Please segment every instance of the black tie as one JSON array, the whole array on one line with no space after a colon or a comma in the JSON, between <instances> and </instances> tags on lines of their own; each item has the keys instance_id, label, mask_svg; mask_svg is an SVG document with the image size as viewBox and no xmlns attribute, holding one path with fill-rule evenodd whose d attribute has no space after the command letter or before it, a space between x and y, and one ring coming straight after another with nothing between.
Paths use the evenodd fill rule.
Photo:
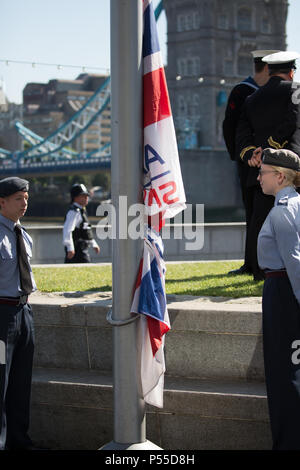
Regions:
<instances>
[{"instance_id":1,"label":"black tie","mask_svg":"<svg viewBox=\"0 0 300 470\"><path fill-rule=\"evenodd\" d=\"M25 294L30 294L33 289L31 278L30 269L28 258L20 225L16 225L14 229L16 233L17 249L18 260L20 276L20 282L22 290Z\"/></svg>"}]
</instances>

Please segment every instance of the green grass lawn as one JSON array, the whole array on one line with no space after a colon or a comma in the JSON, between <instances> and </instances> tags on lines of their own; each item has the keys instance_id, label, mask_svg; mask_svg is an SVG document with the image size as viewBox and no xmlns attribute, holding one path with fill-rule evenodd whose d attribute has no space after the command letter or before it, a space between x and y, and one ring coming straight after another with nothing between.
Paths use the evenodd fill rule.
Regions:
<instances>
[{"instance_id":1,"label":"green grass lawn","mask_svg":"<svg viewBox=\"0 0 300 470\"><path fill-rule=\"evenodd\" d=\"M237 298L240 297L261 296L263 282L254 282L252 276L247 275L233 276L227 276L227 272L232 269L238 268L241 264L240 262L209 262L207 263L189 263L167 264L166 283L166 290L167 294L191 295L200 296L220 296ZM83 266L80 268L76 267L56 268L33 268L38 289L42 292L98 291L110 291L112 287L112 273L111 266Z\"/></svg>"}]
</instances>

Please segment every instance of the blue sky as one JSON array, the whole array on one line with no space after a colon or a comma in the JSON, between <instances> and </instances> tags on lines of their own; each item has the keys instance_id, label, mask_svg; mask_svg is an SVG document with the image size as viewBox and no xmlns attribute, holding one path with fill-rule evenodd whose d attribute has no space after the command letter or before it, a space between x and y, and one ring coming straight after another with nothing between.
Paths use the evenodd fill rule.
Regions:
<instances>
[{"instance_id":1,"label":"blue sky","mask_svg":"<svg viewBox=\"0 0 300 470\"><path fill-rule=\"evenodd\" d=\"M84 66L89 66L88 71L96 73L104 73L110 69L110 0L53 0L49 1L35 0L0 0L0 16L1 20L0 37L0 59L22 61ZM53 78L73 79L83 70L63 67L59 69L53 66L25 65L10 63L10 66L0 61L0 80L4 80L6 93L10 101L21 103L22 97L22 90L27 82L46 82ZM287 26L287 41L289 50L300 50L300 30L299 26L300 12L300 0L290 0L289 14ZM164 12L158 21L161 48L166 62L166 20ZM158 4L159 0L154 0L154 5ZM300 69L297 78L300 82ZM92 69L96 67L101 69Z\"/></svg>"}]
</instances>

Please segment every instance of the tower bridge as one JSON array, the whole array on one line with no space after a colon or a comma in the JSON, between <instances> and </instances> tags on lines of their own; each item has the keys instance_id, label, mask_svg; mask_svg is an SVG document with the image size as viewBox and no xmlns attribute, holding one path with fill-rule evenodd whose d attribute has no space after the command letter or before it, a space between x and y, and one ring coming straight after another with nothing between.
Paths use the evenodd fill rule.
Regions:
<instances>
[{"instance_id":1,"label":"tower bridge","mask_svg":"<svg viewBox=\"0 0 300 470\"><path fill-rule=\"evenodd\" d=\"M99 118L101 119L104 112L110 104L110 77L108 77L95 92L77 112L69 119L48 136L45 139L29 129L20 121L15 121L15 126L18 132L25 142L31 146L22 151L17 150L12 152L5 149L0 148L0 178L16 175L23 177L46 176L53 176L71 174L84 174L104 170L109 170L111 165L111 147L110 142L98 149L88 152L76 152L70 147L75 140L84 134L93 123ZM156 8L155 14L157 20L163 8L163 2L161 1Z\"/></svg>"},{"instance_id":2,"label":"tower bridge","mask_svg":"<svg viewBox=\"0 0 300 470\"><path fill-rule=\"evenodd\" d=\"M88 153L79 153L71 149L70 146L75 140L83 134L104 111L110 103L110 78L108 77L105 81L78 111L68 120L54 132L45 138L43 138L24 126L21 122L15 121L15 127L24 140L31 146L23 151L8 152L6 149L0 149L0 173L1 177L9 176L15 174L26 176L35 176L58 175L87 172L110 168L111 153L109 144Z\"/></svg>"}]
</instances>

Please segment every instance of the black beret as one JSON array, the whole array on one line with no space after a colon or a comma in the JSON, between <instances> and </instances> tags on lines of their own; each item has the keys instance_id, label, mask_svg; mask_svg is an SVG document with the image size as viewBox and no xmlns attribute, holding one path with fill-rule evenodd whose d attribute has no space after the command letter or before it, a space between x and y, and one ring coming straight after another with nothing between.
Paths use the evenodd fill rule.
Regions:
<instances>
[{"instance_id":1,"label":"black beret","mask_svg":"<svg viewBox=\"0 0 300 470\"><path fill-rule=\"evenodd\" d=\"M19 191L21 191L28 192L29 188L29 182L26 180L16 177L10 177L0 180L0 197L6 197L11 195Z\"/></svg>"},{"instance_id":2,"label":"black beret","mask_svg":"<svg viewBox=\"0 0 300 470\"><path fill-rule=\"evenodd\" d=\"M89 195L89 193L87 189L83 184L77 184L79 183L72 185L70 192L72 199L77 196L81 194L84 194Z\"/></svg>"},{"instance_id":3,"label":"black beret","mask_svg":"<svg viewBox=\"0 0 300 470\"><path fill-rule=\"evenodd\" d=\"M300 159L298 155L292 151L285 149L280 149L276 150L271 148L267 148L263 150L262 163L291 169L296 171L300 171Z\"/></svg>"}]
</instances>

